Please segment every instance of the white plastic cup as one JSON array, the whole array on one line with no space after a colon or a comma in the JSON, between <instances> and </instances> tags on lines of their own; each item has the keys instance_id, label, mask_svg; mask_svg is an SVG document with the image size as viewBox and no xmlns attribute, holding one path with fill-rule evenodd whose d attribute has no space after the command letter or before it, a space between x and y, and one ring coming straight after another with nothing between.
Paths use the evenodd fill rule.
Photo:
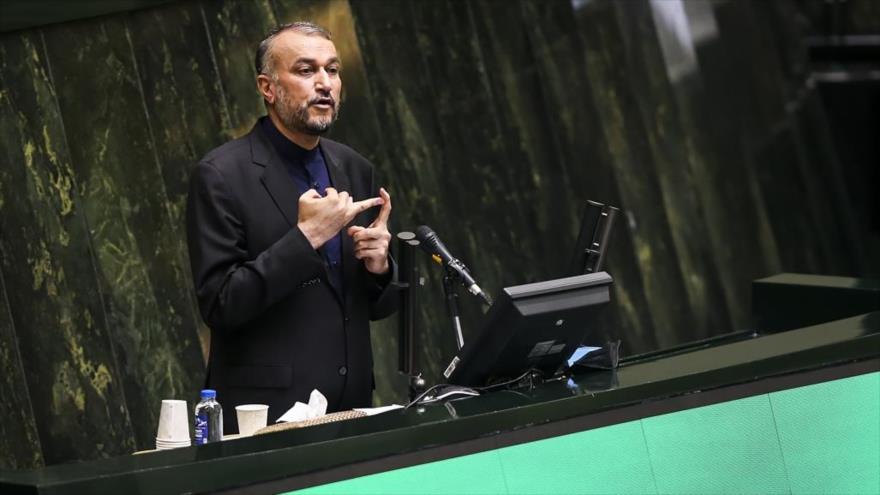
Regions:
<instances>
[{"instance_id":1,"label":"white plastic cup","mask_svg":"<svg viewBox=\"0 0 880 495\"><path fill-rule=\"evenodd\" d=\"M162 401L157 432L157 440L173 443L184 442L190 442L188 409L186 400L171 400L167 399Z\"/></svg>"},{"instance_id":2,"label":"white plastic cup","mask_svg":"<svg viewBox=\"0 0 880 495\"><path fill-rule=\"evenodd\" d=\"M269 406L261 404L247 404L235 406L239 433L241 437L249 436L253 435L256 431L267 426L268 410Z\"/></svg>"}]
</instances>

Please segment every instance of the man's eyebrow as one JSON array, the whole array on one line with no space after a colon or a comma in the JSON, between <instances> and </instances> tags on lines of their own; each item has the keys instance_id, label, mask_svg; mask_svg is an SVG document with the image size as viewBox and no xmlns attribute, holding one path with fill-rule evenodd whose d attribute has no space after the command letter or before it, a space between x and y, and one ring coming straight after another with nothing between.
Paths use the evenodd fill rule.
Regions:
<instances>
[{"instance_id":1,"label":"man's eyebrow","mask_svg":"<svg viewBox=\"0 0 880 495\"><path fill-rule=\"evenodd\" d=\"M310 58L300 57L294 61L294 64L298 64L303 63L311 65L316 65L317 62L316 59ZM329 59L326 65L335 64L341 64L341 60L337 57L333 57Z\"/></svg>"}]
</instances>

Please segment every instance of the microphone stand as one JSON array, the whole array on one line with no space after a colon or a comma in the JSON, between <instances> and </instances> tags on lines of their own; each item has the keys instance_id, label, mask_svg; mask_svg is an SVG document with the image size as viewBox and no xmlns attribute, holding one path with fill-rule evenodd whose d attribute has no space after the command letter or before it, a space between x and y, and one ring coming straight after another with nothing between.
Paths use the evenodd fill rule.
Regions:
<instances>
[{"instance_id":1,"label":"microphone stand","mask_svg":"<svg viewBox=\"0 0 880 495\"><path fill-rule=\"evenodd\" d=\"M415 234L411 232L401 232L397 234L399 259L399 280L398 284L400 301L398 316L398 368L399 372L408 376L408 385L409 401L413 400L426 390L426 383L418 369L418 352L420 348L419 335L416 329L416 312L418 301L418 288L420 284L420 277L415 253L419 248L419 241L415 239Z\"/></svg>"},{"instance_id":2,"label":"microphone stand","mask_svg":"<svg viewBox=\"0 0 880 495\"><path fill-rule=\"evenodd\" d=\"M458 303L458 295L456 289L458 278L457 272L447 266L445 270L445 275L443 278L443 287L446 298L446 302L447 310L452 321L453 328L457 346L460 351L464 345Z\"/></svg>"}]
</instances>

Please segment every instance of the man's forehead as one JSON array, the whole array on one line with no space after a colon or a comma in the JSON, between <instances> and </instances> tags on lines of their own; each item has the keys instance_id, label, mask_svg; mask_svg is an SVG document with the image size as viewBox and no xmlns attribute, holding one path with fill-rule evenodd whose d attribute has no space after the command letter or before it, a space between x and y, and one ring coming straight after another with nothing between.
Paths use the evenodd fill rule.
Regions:
<instances>
[{"instance_id":1,"label":"man's forehead","mask_svg":"<svg viewBox=\"0 0 880 495\"><path fill-rule=\"evenodd\" d=\"M319 61L323 61L338 56L333 42L319 35L308 35L293 31L286 31L281 33L275 38L272 49L277 57L288 62L291 62L301 58L312 59Z\"/></svg>"}]
</instances>

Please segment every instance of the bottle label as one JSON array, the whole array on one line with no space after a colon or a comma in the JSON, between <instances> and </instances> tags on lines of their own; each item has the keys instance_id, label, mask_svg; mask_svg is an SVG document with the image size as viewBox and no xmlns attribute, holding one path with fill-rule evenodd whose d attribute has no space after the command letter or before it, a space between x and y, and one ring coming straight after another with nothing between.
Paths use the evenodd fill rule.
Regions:
<instances>
[{"instance_id":1,"label":"bottle label","mask_svg":"<svg viewBox=\"0 0 880 495\"><path fill-rule=\"evenodd\" d=\"M208 443L209 436L208 415L204 412L197 415L195 419L195 444L200 445Z\"/></svg>"}]
</instances>

